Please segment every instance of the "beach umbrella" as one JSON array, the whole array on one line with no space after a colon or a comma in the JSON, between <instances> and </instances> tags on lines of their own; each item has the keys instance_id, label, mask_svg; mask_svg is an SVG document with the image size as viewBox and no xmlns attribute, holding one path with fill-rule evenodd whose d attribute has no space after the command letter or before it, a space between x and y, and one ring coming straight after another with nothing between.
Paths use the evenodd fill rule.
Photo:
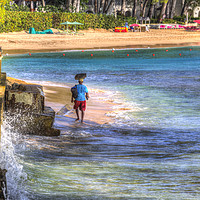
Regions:
<instances>
[{"instance_id":1,"label":"beach umbrella","mask_svg":"<svg viewBox=\"0 0 200 200\"><path fill-rule=\"evenodd\" d=\"M82 23L78 22L74 21L76 22L72 22L74 26L75 24L75 33L76 31L76 25L84 25Z\"/></svg>"},{"instance_id":2,"label":"beach umbrella","mask_svg":"<svg viewBox=\"0 0 200 200\"><path fill-rule=\"evenodd\" d=\"M132 24L129 26L135 26L133 27L138 26L140 25L137 24Z\"/></svg>"},{"instance_id":3,"label":"beach umbrella","mask_svg":"<svg viewBox=\"0 0 200 200\"><path fill-rule=\"evenodd\" d=\"M73 25L74 22L67 22L69 21L61 23L61 25Z\"/></svg>"},{"instance_id":4,"label":"beach umbrella","mask_svg":"<svg viewBox=\"0 0 200 200\"><path fill-rule=\"evenodd\" d=\"M200 20L195 20L192 22L196 22L196 23L200 24Z\"/></svg>"},{"instance_id":5,"label":"beach umbrella","mask_svg":"<svg viewBox=\"0 0 200 200\"><path fill-rule=\"evenodd\" d=\"M67 25L67 32L68 30L68 25L73 25L73 22L67 22L69 21L61 23L61 25Z\"/></svg>"}]
</instances>

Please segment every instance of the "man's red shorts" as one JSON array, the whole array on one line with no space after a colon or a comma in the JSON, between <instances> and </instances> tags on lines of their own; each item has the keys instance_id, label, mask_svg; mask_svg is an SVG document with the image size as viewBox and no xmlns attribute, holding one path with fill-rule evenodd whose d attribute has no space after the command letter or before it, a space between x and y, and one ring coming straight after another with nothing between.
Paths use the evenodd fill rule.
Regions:
<instances>
[{"instance_id":1,"label":"man's red shorts","mask_svg":"<svg viewBox=\"0 0 200 200\"><path fill-rule=\"evenodd\" d=\"M86 101L79 101L75 100L74 104L75 103L74 105L74 109L78 109L78 108L83 111L87 110L86 109Z\"/></svg>"}]
</instances>

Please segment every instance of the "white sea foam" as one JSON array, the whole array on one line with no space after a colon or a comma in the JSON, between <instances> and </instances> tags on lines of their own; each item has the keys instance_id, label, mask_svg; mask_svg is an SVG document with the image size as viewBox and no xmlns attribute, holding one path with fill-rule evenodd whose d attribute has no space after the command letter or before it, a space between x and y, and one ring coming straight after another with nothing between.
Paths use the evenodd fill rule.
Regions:
<instances>
[{"instance_id":1,"label":"white sea foam","mask_svg":"<svg viewBox=\"0 0 200 200\"><path fill-rule=\"evenodd\" d=\"M50 86L61 87L70 88L70 86L68 86L73 84L62 83L58 82L60 83L49 81L44 81L30 80L23 79L23 81L28 82L26 83L37 84L44 86Z\"/></svg>"},{"instance_id":2,"label":"white sea foam","mask_svg":"<svg viewBox=\"0 0 200 200\"><path fill-rule=\"evenodd\" d=\"M2 132L1 133L1 154L0 158L1 168L7 170L6 176L7 182L7 190L8 194L7 199L10 200L18 199L22 200L26 200L28 199L24 193L23 184L27 179L27 174L23 171L23 167L20 163L20 158L17 156L16 151L16 146L20 144L20 148L26 148L24 147L26 146L23 147L23 136L15 132L9 130L8 125L9 127L9 122L8 124L5 120L4 123L1 127Z\"/></svg>"},{"instance_id":3,"label":"white sea foam","mask_svg":"<svg viewBox=\"0 0 200 200\"><path fill-rule=\"evenodd\" d=\"M142 125L142 122L140 122L135 118L134 117L134 113L137 112L142 112L148 109L147 107L143 107L143 106L133 101L129 101L127 100L122 92L116 91L103 90L95 89L91 89L90 92L91 90L93 94L96 95L95 99L98 100L102 101L106 103L110 103L112 110L112 111L107 113L106 116L111 117L114 119L115 119L115 124L118 126L131 125L135 124Z\"/></svg>"},{"instance_id":4,"label":"white sea foam","mask_svg":"<svg viewBox=\"0 0 200 200\"><path fill-rule=\"evenodd\" d=\"M108 49L85 49L84 52L89 52L93 51L91 52L98 51L112 51L110 50L118 51L127 50L142 49L147 49L145 48L121 48L117 49L112 48ZM64 51L60 51L63 52L82 52L82 50L62 50Z\"/></svg>"}]
</instances>

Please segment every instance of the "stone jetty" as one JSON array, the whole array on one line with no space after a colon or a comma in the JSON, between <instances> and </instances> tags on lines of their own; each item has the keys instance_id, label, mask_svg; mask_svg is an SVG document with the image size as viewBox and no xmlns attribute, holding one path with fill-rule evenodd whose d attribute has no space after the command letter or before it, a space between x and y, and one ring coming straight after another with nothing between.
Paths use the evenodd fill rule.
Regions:
<instances>
[{"instance_id":1,"label":"stone jetty","mask_svg":"<svg viewBox=\"0 0 200 200\"><path fill-rule=\"evenodd\" d=\"M9 123L9 127L20 133L26 134L30 134L46 136L56 136L60 135L60 130L53 128L53 124L55 116L55 113L53 109L44 105L44 95L42 86L38 85L22 84L13 83L15 84L9 85L7 83L5 94L5 106L4 115L7 123Z\"/></svg>"}]
</instances>

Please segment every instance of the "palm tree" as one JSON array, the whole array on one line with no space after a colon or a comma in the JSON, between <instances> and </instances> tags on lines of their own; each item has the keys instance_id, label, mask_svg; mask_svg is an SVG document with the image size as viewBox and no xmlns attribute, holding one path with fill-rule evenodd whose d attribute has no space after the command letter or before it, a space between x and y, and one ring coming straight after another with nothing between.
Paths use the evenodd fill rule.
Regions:
<instances>
[{"instance_id":1,"label":"palm tree","mask_svg":"<svg viewBox=\"0 0 200 200\"><path fill-rule=\"evenodd\" d=\"M133 0L133 4L132 15L134 18L136 16L137 6L137 0Z\"/></svg>"},{"instance_id":2,"label":"palm tree","mask_svg":"<svg viewBox=\"0 0 200 200\"><path fill-rule=\"evenodd\" d=\"M76 12L79 13L80 11L80 0L77 0Z\"/></svg>"},{"instance_id":3,"label":"palm tree","mask_svg":"<svg viewBox=\"0 0 200 200\"><path fill-rule=\"evenodd\" d=\"M170 15L171 20L173 17L174 17L176 5L177 0L172 0L172 5Z\"/></svg>"},{"instance_id":4,"label":"palm tree","mask_svg":"<svg viewBox=\"0 0 200 200\"><path fill-rule=\"evenodd\" d=\"M162 5L159 17L158 18L159 21L162 19L165 13L168 0L164 0L162 3Z\"/></svg>"},{"instance_id":5,"label":"palm tree","mask_svg":"<svg viewBox=\"0 0 200 200\"><path fill-rule=\"evenodd\" d=\"M42 7L45 7L45 0L42 0Z\"/></svg>"},{"instance_id":6,"label":"palm tree","mask_svg":"<svg viewBox=\"0 0 200 200\"><path fill-rule=\"evenodd\" d=\"M98 3L98 0L95 0L94 7L95 14L96 13L100 13L98 12L105 14L108 12L108 11L112 6L114 2L114 0L102 0ZM98 4L100 5L99 12L98 11Z\"/></svg>"},{"instance_id":7,"label":"palm tree","mask_svg":"<svg viewBox=\"0 0 200 200\"><path fill-rule=\"evenodd\" d=\"M66 0L66 7L68 12L71 12L72 10L72 0Z\"/></svg>"},{"instance_id":8,"label":"palm tree","mask_svg":"<svg viewBox=\"0 0 200 200\"><path fill-rule=\"evenodd\" d=\"M167 5L166 10L165 14L166 12L166 18L170 18L170 12L172 0L168 0L168 1Z\"/></svg>"},{"instance_id":9,"label":"palm tree","mask_svg":"<svg viewBox=\"0 0 200 200\"><path fill-rule=\"evenodd\" d=\"M142 12L142 17L145 17L145 13L147 5L149 1L150 0L145 0L143 5Z\"/></svg>"},{"instance_id":10,"label":"palm tree","mask_svg":"<svg viewBox=\"0 0 200 200\"><path fill-rule=\"evenodd\" d=\"M102 13L106 13L105 12L108 2L108 0L104 0L104 2L102 9L103 9ZM103 1L103 0L102 0L102 1Z\"/></svg>"},{"instance_id":11,"label":"palm tree","mask_svg":"<svg viewBox=\"0 0 200 200\"><path fill-rule=\"evenodd\" d=\"M101 0L100 3L100 7L99 12L102 13L103 13L104 3L105 5L105 0Z\"/></svg>"},{"instance_id":12,"label":"palm tree","mask_svg":"<svg viewBox=\"0 0 200 200\"><path fill-rule=\"evenodd\" d=\"M121 14L124 15L125 15L125 10L126 4L126 0L121 0Z\"/></svg>"},{"instance_id":13,"label":"palm tree","mask_svg":"<svg viewBox=\"0 0 200 200\"><path fill-rule=\"evenodd\" d=\"M97 0L94 0L94 11L97 15L98 11L98 4Z\"/></svg>"},{"instance_id":14,"label":"palm tree","mask_svg":"<svg viewBox=\"0 0 200 200\"><path fill-rule=\"evenodd\" d=\"M71 12L76 12L77 0L73 0L73 11Z\"/></svg>"},{"instance_id":15,"label":"palm tree","mask_svg":"<svg viewBox=\"0 0 200 200\"><path fill-rule=\"evenodd\" d=\"M104 13L106 14L112 6L114 1L115 0L106 0L106 5L105 3L106 7Z\"/></svg>"}]
</instances>

